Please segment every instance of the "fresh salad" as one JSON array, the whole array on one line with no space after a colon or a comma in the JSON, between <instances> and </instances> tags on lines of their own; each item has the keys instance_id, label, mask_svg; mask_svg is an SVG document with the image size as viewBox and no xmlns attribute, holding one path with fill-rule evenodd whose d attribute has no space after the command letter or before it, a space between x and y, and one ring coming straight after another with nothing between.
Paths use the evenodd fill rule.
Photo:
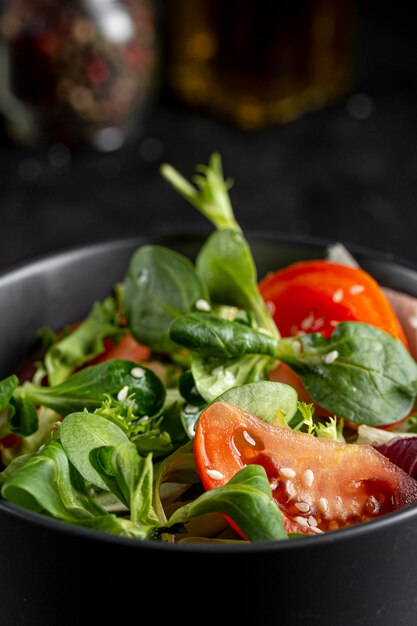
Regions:
<instances>
[{"instance_id":1,"label":"fresh salad","mask_svg":"<svg viewBox=\"0 0 417 626\"><path fill-rule=\"evenodd\" d=\"M231 180L224 180L220 155L213 154L207 166L198 166L192 183L167 164L161 168L162 175L181 195L211 221L215 229L202 245L195 262L162 245L142 245L132 256L125 275L105 300L94 303L88 316L61 329L40 329L37 349L20 368L0 382L1 499L66 523L139 540L166 542L241 542L294 540L307 535L311 537L371 520L417 503L417 418L414 410L417 391L417 365L408 327L401 321L395 297L408 298L385 290L349 257L301 261L272 271L259 282L249 245L233 213L229 192Z\"/></svg>"}]
</instances>

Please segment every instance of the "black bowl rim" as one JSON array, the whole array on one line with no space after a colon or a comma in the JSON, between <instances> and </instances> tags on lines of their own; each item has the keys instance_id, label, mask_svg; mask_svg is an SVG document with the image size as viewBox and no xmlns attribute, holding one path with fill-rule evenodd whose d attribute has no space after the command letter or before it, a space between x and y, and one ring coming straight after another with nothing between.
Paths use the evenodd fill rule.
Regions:
<instances>
[{"instance_id":1,"label":"black bowl rim","mask_svg":"<svg viewBox=\"0 0 417 626\"><path fill-rule=\"evenodd\" d=\"M328 543L352 541L375 530L383 531L401 521L417 520L417 505L412 505L380 518L346 528L327 532L321 535L308 536L286 541L245 542L234 544L193 542L175 543L146 540L140 541L74 525L39 514L0 499L0 513L41 527L53 532L89 540L105 544L112 544L131 549L172 551L182 553L258 553L287 550L303 550L317 545L317 549ZM182 229L158 233L149 233L143 236L125 237L76 246L39 256L19 263L0 272L0 288L8 282L14 282L24 277L41 271L52 263L56 266L69 264L72 258L89 257L100 252L149 243L168 244L173 241L199 239L203 240L210 231L201 230L197 231ZM416 273L417 267L410 262L392 254L353 244L344 241L306 235L251 230L244 233L249 240L310 246L322 251L335 243L343 243L351 253L378 262L387 262Z\"/></svg>"}]
</instances>

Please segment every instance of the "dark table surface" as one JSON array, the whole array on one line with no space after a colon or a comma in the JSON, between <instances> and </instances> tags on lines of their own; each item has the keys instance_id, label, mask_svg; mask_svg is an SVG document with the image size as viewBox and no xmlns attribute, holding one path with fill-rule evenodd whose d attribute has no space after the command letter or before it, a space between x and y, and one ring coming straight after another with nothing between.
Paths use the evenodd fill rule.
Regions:
<instances>
[{"instance_id":1,"label":"dark table surface","mask_svg":"<svg viewBox=\"0 0 417 626\"><path fill-rule=\"evenodd\" d=\"M235 179L231 195L237 217L244 229L317 236L390 253L417 265L417 200L417 41L413 24L401 2L395 6L372 1L359 4L353 87L351 93L337 103L288 124L250 132L239 130L209 116L183 107L162 92L142 124L142 132L132 143L115 152L100 153L89 150L74 152L63 165L45 149L26 150L10 143L4 133L0 145L0 271L31 258L87 243L172 230L208 228L204 218L171 190L159 175L160 162L169 161L189 177L196 163L206 163L213 150L221 153L226 175Z\"/></svg>"}]
</instances>

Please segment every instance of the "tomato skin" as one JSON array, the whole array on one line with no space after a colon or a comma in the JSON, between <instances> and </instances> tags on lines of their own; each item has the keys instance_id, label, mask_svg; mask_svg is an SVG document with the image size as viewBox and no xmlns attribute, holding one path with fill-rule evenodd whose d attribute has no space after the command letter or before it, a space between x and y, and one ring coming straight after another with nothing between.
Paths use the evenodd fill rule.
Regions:
<instances>
[{"instance_id":1,"label":"tomato skin","mask_svg":"<svg viewBox=\"0 0 417 626\"><path fill-rule=\"evenodd\" d=\"M94 359L94 363L100 363L112 359L123 359L132 361L137 363L148 360L151 355L151 349L136 341L136 339L128 332L120 341L118 344L114 345L112 340L107 337L104 341L106 351Z\"/></svg>"},{"instance_id":2,"label":"tomato skin","mask_svg":"<svg viewBox=\"0 0 417 626\"><path fill-rule=\"evenodd\" d=\"M315 534L364 522L409 505L417 503L417 482L369 445L346 444L271 425L236 407L222 402L217 402L208 407L201 415L197 423L194 445L194 452L197 470L205 488L210 489L224 484L246 465L253 463L264 466L270 482L274 497L281 510L287 532L296 533ZM214 469L221 474L214 478L208 471ZM308 524L311 515L316 526Z\"/></svg>"},{"instance_id":3,"label":"tomato skin","mask_svg":"<svg viewBox=\"0 0 417 626\"><path fill-rule=\"evenodd\" d=\"M295 263L266 277L259 285L262 297L273 309L273 318L283 336L291 336L300 333L319 332L326 337L330 336L338 322L347 321L357 321L373 325L401 340L408 349L408 344L403 330L387 298L378 283L365 271L340 264L321 260Z\"/></svg>"}]
</instances>

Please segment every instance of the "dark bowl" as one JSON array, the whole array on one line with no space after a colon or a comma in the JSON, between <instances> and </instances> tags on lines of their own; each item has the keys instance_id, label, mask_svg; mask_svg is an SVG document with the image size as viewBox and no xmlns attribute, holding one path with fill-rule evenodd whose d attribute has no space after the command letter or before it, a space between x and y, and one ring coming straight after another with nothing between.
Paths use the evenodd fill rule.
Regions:
<instances>
[{"instance_id":1,"label":"dark bowl","mask_svg":"<svg viewBox=\"0 0 417 626\"><path fill-rule=\"evenodd\" d=\"M190 623L284 625L377 626L417 625L417 507L412 507L371 522L319 536L285 542L230 545L224 544L162 544L148 541L138 542L75 527L35 514L0 501L0 625L5 626L55 626L85 624L169 623L173 620ZM113 285L123 277L131 254L146 239L129 239L85 247L46 258L13 270L0 276L0 377L10 373L33 345L37 330L46 325L56 328L85 316L93 302L109 294ZM328 241L253 234L249 237L260 279L267 272L296 260L323 257ZM362 249L353 249L362 266L382 284L417 296L417 272L405 263ZM194 258L203 240L203 235L174 235L151 241L164 244Z\"/></svg>"}]
</instances>

